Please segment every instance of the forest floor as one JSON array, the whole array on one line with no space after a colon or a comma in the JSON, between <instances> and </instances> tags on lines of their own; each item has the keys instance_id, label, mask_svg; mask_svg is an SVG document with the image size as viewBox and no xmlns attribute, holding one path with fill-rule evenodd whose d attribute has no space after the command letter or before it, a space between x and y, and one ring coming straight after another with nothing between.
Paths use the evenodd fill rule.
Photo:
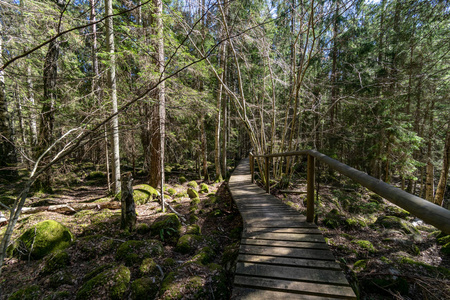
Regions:
<instances>
[{"instance_id":1,"label":"forest floor","mask_svg":"<svg viewBox=\"0 0 450 300\"><path fill-rule=\"evenodd\" d=\"M450 236L443 234L433 226L424 223L404 210L359 185L338 176L324 173L320 176L319 190L315 200L315 221L324 235L328 244L350 283L360 299L450 299ZM288 205L298 210L301 214L306 214L306 174L297 174L287 187L280 188L279 183L272 188L271 193ZM279 190L296 190L304 193L284 193Z\"/></svg>"},{"instance_id":2,"label":"forest floor","mask_svg":"<svg viewBox=\"0 0 450 300\"><path fill-rule=\"evenodd\" d=\"M177 235L169 230L166 235L152 233L150 227L158 218L164 215L157 200L136 206L137 218L137 230L131 233L120 229L120 209L94 209L82 210L70 215L46 211L22 215L14 232L12 242L28 229L45 220L54 220L66 226L74 234L74 242L65 250L71 259L65 267L52 273L45 272L52 255L40 260L24 260L12 257L6 259L1 281L0 299L26 299L27 294L22 292L33 287L35 294L28 295L32 299L81 299L79 292L91 277L109 266L125 264L131 272L131 280L122 298L141 299L169 299L180 296L186 299L202 298L207 299L229 299L231 290L233 275L233 259L237 258L242 221L224 182L208 184L209 192L199 193L199 203L195 205L186 193L189 182L180 183L177 175L167 177L166 191L171 189L172 196L166 192L166 202L185 218L180 230L180 236L184 236L188 230L192 230L192 224L198 225L196 235L202 238L195 239L190 250L181 252L176 249L177 241L169 235ZM105 179L89 169L77 172L78 177L71 176L71 184L64 186L59 183L52 194L38 193L29 198L25 206L30 207L79 203L102 203L113 199L107 195ZM145 241L156 240L163 244L163 253L153 258L158 267L154 273L143 276L140 262L118 258L118 250L124 242ZM143 298L132 284L142 277L149 278L155 282L159 290L156 296L148 294ZM21 185L2 182L0 192L3 202L11 201L13 195L18 193ZM108 299L113 297L108 291L108 283L103 287L96 287L90 299ZM138 177L134 184L135 188L141 186L147 181L145 177ZM95 179L89 179L89 173L94 174ZM199 258L199 253L208 255ZM6 225L0 231L2 236Z\"/></svg>"},{"instance_id":3,"label":"forest floor","mask_svg":"<svg viewBox=\"0 0 450 300\"><path fill-rule=\"evenodd\" d=\"M13 241L29 228L44 220L55 220L67 226L75 236L75 241L65 250L71 259L64 269L50 274L44 272L49 259L27 261L8 257L2 274L0 298L23 299L25 294L17 294L28 287L35 287L33 299L75 299L88 280L105 268L124 263L130 269L131 278L122 298L137 299L134 283L142 279L140 264L121 261L116 254L124 242L158 240L163 244L164 253L154 259L160 271L150 277L159 286L157 296L146 296L150 299L169 299L176 297L187 299L228 299L231 294L233 275L233 261L236 257L242 225L242 221L224 182L208 184L209 192L200 193L198 205L194 205L187 192L189 182L180 183L181 177L194 178L198 176L182 169L167 176L166 201L187 219L181 229L181 237L193 228L188 224L196 224L201 232L201 238L192 251L183 254L176 250L176 242L161 235L154 235L147 229L162 215L159 202L151 201L137 206L137 231L130 233L120 229L120 210L96 209L82 210L70 215L46 211L22 215L14 234ZM450 299L450 257L441 244L448 243L450 238L362 187L329 175L321 175L316 205L316 221L349 281L361 299ZM107 196L105 178L95 176L95 167L80 168L57 180L53 194L36 193L27 200L26 206L36 206L77 203L103 203L113 198ZM279 190L306 190L305 183L299 179L305 174L296 174L289 185L282 188L275 182L271 192L282 201L304 214L306 194L283 193ZM0 185L0 194L4 203L12 200L20 189L20 184L13 184L3 181ZM96 287L95 298L111 298L104 287ZM198 262L199 253L208 248L213 250L206 261ZM134 184L138 187L146 182L146 178L138 176ZM5 227L0 229L1 236Z\"/></svg>"}]
</instances>

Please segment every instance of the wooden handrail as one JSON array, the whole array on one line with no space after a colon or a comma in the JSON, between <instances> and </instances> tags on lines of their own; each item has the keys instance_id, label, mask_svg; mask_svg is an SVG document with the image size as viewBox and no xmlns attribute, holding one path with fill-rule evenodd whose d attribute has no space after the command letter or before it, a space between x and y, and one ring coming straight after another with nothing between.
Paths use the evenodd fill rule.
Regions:
<instances>
[{"instance_id":1,"label":"wooden handrail","mask_svg":"<svg viewBox=\"0 0 450 300\"><path fill-rule=\"evenodd\" d=\"M406 210L417 217L441 230L445 233L450 234L450 211L442 207L393 186L331 158L315 150L303 150L292 152L278 153L266 155L255 155L251 153L251 159L258 157L263 157L266 161L265 171L266 177L266 191L270 193L269 186L269 171L268 158L273 157L308 155L307 190L307 221L312 223L314 214L314 158L329 166L340 173L346 176L387 200Z\"/></svg>"}]
</instances>

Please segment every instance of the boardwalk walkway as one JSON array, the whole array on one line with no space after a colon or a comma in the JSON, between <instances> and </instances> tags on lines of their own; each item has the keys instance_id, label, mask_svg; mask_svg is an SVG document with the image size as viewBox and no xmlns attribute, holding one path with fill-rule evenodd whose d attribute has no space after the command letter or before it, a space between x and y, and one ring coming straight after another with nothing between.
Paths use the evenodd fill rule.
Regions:
<instances>
[{"instance_id":1,"label":"boardwalk walkway","mask_svg":"<svg viewBox=\"0 0 450 300\"><path fill-rule=\"evenodd\" d=\"M244 227L234 281L233 299L285 299L356 299L355 295L329 249L321 233L314 224L307 223L306 218L271 195L266 194L264 190L251 183L248 158L241 162L232 175L229 182L230 190L243 219Z\"/></svg>"}]
</instances>

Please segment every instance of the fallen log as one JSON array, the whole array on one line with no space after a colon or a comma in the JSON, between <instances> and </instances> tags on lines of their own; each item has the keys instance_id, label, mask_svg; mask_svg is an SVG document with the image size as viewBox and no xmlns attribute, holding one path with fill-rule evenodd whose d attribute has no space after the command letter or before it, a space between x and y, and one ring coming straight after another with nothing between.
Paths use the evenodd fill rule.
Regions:
<instances>
[{"instance_id":1,"label":"fallen log","mask_svg":"<svg viewBox=\"0 0 450 300\"><path fill-rule=\"evenodd\" d=\"M54 212L64 214L73 214L77 212L82 210L95 209L101 210L102 209L121 209L121 204L117 201L108 201L110 202L92 203L70 203L66 204L45 206L35 207L22 207L22 214L32 214L44 211Z\"/></svg>"}]
</instances>

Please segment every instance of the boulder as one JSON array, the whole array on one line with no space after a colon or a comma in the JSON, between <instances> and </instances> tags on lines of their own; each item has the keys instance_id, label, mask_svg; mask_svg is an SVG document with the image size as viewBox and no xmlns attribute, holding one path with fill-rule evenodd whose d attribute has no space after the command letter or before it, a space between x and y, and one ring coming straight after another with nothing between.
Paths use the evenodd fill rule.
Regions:
<instances>
[{"instance_id":1,"label":"boulder","mask_svg":"<svg viewBox=\"0 0 450 300\"><path fill-rule=\"evenodd\" d=\"M19 256L23 259L28 259L28 257L35 260L40 259L51 253L67 248L74 239L72 234L69 229L60 223L52 220L47 220L37 224L23 233L16 242L11 247L7 252Z\"/></svg>"},{"instance_id":2,"label":"boulder","mask_svg":"<svg viewBox=\"0 0 450 300\"><path fill-rule=\"evenodd\" d=\"M130 280L130 271L126 266L121 265L114 267L110 268L102 272L86 282L83 285L77 292L76 299L97 299L101 297L106 299L122 299L128 287Z\"/></svg>"}]
</instances>

